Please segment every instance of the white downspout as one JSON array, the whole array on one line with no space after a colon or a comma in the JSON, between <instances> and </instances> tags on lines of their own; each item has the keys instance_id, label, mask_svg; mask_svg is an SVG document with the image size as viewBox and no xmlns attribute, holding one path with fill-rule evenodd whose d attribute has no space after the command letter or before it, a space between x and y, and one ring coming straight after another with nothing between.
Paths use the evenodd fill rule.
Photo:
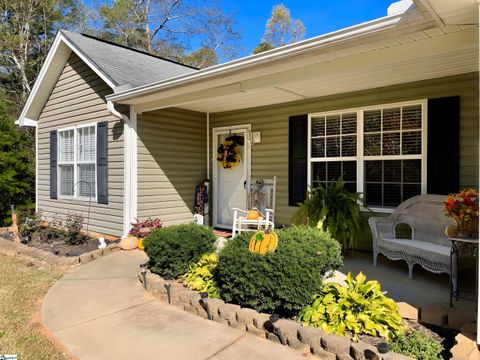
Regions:
<instances>
[{"instance_id":1,"label":"white downspout","mask_svg":"<svg viewBox=\"0 0 480 360\"><path fill-rule=\"evenodd\" d=\"M210 115L208 111L206 114L206 132L207 130L206 139L206 143L207 157L206 155L207 164L206 162L207 168L207 179L209 180L210 178L209 165L210 167L209 148L210 146L209 141L210 141L209 137Z\"/></svg>"},{"instance_id":2,"label":"white downspout","mask_svg":"<svg viewBox=\"0 0 480 360\"><path fill-rule=\"evenodd\" d=\"M121 113L115 109L115 104L111 101L107 101L107 108L111 115L123 121L124 123L124 185L123 208L123 236L127 235L130 229L131 219L131 149L131 124L130 120L126 115Z\"/></svg>"}]
</instances>

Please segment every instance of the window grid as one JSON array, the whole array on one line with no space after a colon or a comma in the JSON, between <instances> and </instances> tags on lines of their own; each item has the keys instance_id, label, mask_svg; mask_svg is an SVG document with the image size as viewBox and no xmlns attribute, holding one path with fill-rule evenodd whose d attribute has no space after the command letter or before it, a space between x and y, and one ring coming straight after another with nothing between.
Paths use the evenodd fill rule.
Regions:
<instances>
[{"instance_id":1,"label":"window grid","mask_svg":"<svg viewBox=\"0 0 480 360\"><path fill-rule=\"evenodd\" d=\"M67 198L84 199L89 200L91 195L91 200L96 199L97 195L96 188L96 124L87 124L64 129L58 130L58 165L59 169L58 174L59 193L61 197ZM73 153L66 162L64 159L65 148L63 148L65 144L64 139L67 133L73 135ZM90 185L88 186L85 181Z\"/></svg>"},{"instance_id":2,"label":"window grid","mask_svg":"<svg viewBox=\"0 0 480 360\"><path fill-rule=\"evenodd\" d=\"M426 99L407 102L373 106L314 114L309 114L308 137L308 186L312 186L314 182L314 163L321 163L352 160L357 162L356 191L365 194L367 185L374 182L367 182L365 178L366 161L382 161L382 176L385 175L385 161L399 160L401 164L400 183L386 181L382 178L382 184L390 186L399 185L400 189L398 196L402 201L414 193L426 193L426 183ZM342 157L327 157L326 140L324 146L323 157L315 156L313 149L313 140L320 138L327 138L325 122L322 135L313 136L313 124L314 119L356 113L357 125L356 140L356 156ZM376 110L381 112L380 127L377 131L366 131L364 127L366 122L365 115ZM380 153L375 155L368 155L365 148L368 144L365 135L380 134ZM396 148L396 152L390 155L385 154L384 143L388 138L389 134L398 134L398 139L393 139L392 142ZM410 177L415 176L416 181L405 181L405 163L416 164L416 167L409 166L419 171L410 173ZM375 211L388 212L393 210L394 205L387 207L373 205L369 207ZM383 117L396 109L399 113L396 118L390 113L390 124ZM385 186L382 186L382 205L385 201Z\"/></svg>"}]
</instances>

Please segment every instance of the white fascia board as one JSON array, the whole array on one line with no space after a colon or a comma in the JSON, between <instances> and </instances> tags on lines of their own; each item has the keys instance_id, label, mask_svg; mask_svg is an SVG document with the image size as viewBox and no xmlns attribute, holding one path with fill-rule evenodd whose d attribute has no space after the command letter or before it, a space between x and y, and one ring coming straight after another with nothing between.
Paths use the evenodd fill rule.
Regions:
<instances>
[{"instance_id":1,"label":"white fascia board","mask_svg":"<svg viewBox=\"0 0 480 360\"><path fill-rule=\"evenodd\" d=\"M49 51L27 100L17 121L15 122L20 126L33 126L32 121L36 122L36 119L32 119L32 117L39 117L39 114L33 114L36 116L29 114L32 104L37 96L47 73L54 60L59 61L55 57L62 42L66 45L77 55L101 78L106 82L108 86L114 89L116 86L111 79L110 79L87 58L84 54L62 35L63 34L59 31L56 36ZM66 59L64 59L66 63Z\"/></svg>"},{"instance_id":2,"label":"white fascia board","mask_svg":"<svg viewBox=\"0 0 480 360\"><path fill-rule=\"evenodd\" d=\"M401 24L407 23L420 20L428 21L432 19L425 19L419 11L415 9L406 13L392 15L378 19L306 40L271 50L263 53L252 55L192 73L149 84L107 96L108 100L119 102L157 91L164 90L172 87L206 79L231 72L246 69L251 67L307 52L324 47L361 37L365 35L396 27Z\"/></svg>"}]
</instances>

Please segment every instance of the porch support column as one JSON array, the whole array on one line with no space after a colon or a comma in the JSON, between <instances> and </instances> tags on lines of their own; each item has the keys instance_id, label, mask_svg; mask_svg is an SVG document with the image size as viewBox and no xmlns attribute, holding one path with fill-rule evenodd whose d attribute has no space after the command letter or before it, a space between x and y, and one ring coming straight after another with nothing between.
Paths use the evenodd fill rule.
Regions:
<instances>
[{"instance_id":1,"label":"porch support column","mask_svg":"<svg viewBox=\"0 0 480 360\"><path fill-rule=\"evenodd\" d=\"M480 297L479 299L480 293L479 294L480 284L480 272L480 261L477 261L479 268L477 268L477 282L478 280L477 287L477 340L477 344L480 344ZM480 0L478 3L478 16L480 16ZM479 155L480 150L477 147L477 158ZM480 190L480 177L479 180L478 187ZM477 68L478 70L480 67L480 60ZM480 157L478 158L479 164L480 167ZM479 57L480 55L480 48L476 51L479 51ZM478 135L480 139L480 129ZM479 118L479 125L480 123L480 116ZM480 80L479 82L479 88L480 86ZM478 100L480 101L480 96ZM480 32L480 28L478 31ZM479 256L478 253L477 256Z\"/></svg>"},{"instance_id":2,"label":"porch support column","mask_svg":"<svg viewBox=\"0 0 480 360\"><path fill-rule=\"evenodd\" d=\"M210 174L209 169L210 163L209 150L210 146L209 142L210 140L209 135L210 119L210 115L208 111L206 114L206 133L207 131L206 138L206 154L207 154L206 158L207 162L206 161L207 171L207 178L209 181L210 177Z\"/></svg>"},{"instance_id":3,"label":"porch support column","mask_svg":"<svg viewBox=\"0 0 480 360\"><path fill-rule=\"evenodd\" d=\"M132 105L130 108L129 121L124 121L124 201L124 209L123 236L127 235L130 229L131 225L137 217L137 114L134 110Z\"/></svg>"}]
</instances>

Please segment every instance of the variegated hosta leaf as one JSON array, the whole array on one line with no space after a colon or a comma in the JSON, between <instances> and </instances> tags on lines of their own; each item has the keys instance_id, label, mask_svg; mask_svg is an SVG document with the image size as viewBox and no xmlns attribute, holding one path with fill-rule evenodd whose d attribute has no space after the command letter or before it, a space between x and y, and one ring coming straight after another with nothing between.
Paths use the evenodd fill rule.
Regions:
<instances>
[{"instance_id":1,"label":"variegated hosta leaf","mask_svg":"<svg viewBox=\"0 0 480 360\"><path fill-rule=\"evenodd\" d=\"M394 335L403 333L404 327L402 319L398 312L398 305L391 299L387 298L381 290L380 284L375 280L366 281L366 277L361 273L353 279L352 274L348 273L345 286L335 283L329 283L324 285L320 294L316 295L311 306L307 306L299 315L299 322L308 325L320 328L326 332L343 335L349 335L356 339L361 334L390 338Z\"/></svg>"}]
</instances>

